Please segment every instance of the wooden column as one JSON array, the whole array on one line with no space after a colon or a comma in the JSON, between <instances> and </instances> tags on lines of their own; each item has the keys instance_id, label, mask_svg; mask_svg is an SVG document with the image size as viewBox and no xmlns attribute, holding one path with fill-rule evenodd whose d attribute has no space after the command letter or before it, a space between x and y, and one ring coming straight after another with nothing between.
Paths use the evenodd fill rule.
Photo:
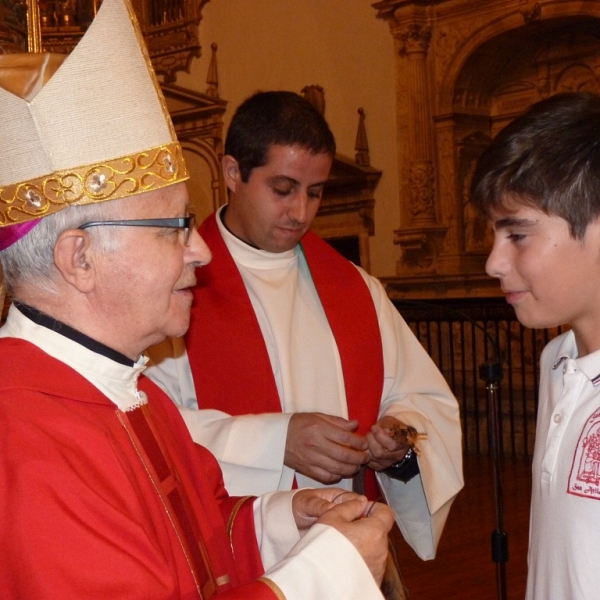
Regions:
<instances>
[{"instance_id":1,"label":"wooden column","mask_svg":"<svg viewBox=\"0 0 600 600\"><path fill-rule=\"evenodd\" d=\"M435 197L435 171L431 141L433 137L433 128L428 99L430 98L426 60L431 36L431 28L416 24L412 24L399 34L408 63L408 77L409 101L408 105L410 126L408 142L409 154L409 197L411 221L409 225L416 226L425 226L436 222Z\"/></svg>"}]
</instances>

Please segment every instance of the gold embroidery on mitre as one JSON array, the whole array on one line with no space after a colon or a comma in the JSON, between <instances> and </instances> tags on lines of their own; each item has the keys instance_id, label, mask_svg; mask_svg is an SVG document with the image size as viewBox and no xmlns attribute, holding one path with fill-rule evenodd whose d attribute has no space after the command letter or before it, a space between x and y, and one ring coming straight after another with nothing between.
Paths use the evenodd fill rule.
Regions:
<instances>
[{"instance_id":1,"label":"gold embroidery on mitre","mask_svg":"<svg viewBox=\"0 0 600 600\"><path fill-rule=\"evenodd\" d=\"M189 179L181 147L177 141L131 155L106 161L102 163L56 172L46 176L0 188L0 227L15 224L50 215L70 205L81 205L108 201L162 188Z\"/></svg>"}]
</instances>

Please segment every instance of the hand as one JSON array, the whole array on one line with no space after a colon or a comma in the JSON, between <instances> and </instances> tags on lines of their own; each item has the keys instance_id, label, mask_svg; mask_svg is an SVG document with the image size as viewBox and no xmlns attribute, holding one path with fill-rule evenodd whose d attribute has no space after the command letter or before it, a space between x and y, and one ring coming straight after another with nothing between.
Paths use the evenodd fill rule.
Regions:
<instances>
[{"instance_id":1,"label":"hand","mask_svg":"<svg viewBox=\"0 0 600 600\"><path fill-rule=\"evenodd\" d=\"M353 433L358 425L357 421L351 421L338 417L317 413L296 413L291 416L288 428L284 460L284 464L300 473L325 484L331 484L352 476L357 473L362 464L366 464L369 458L365 439Z\"/></svg>"},{"instance_id":2,"label":"hand","mask_svg":"<svg viewBox=\"0 0 600 600\"><path fill-rule=\"evenodd\" d=\"M358 494L339 488L319 488L317 489L302 489L295 493L292 499L292 511L297 526L299 530L307 529L315 523L323 514L337 505L354 499L360 497Z\"/></svg>"},{"instance_id":3,"label":"hand","mask_svg":"<svg viewBox=\"0 0 600 600\"><path fill-rule=\"evenodd\" d=\"M371 572L377 584L381 585L385 569L388 552L388 534L394 522L394 512L386 505L369 501L363 496L358 496L333 507L322 515L317 522L332 526L341 533L355 546Z\"/></svg>"},{"instance_id":4,"label":"hand","mask_svg":"<svg viewBox=\"0 0 600 600\"><path fill-rule=\"evenodd\" d=\"M400 443L395 441L391 436L391 431L392 427L402 425L400 421L390 416L384 416L375 424L371 427L371 431L367 434L366 439L369 449L370 459L368 463L369 467L376 471L380 471L402 460L410 447L408 443Z\"/></svg>"}]
</instances>

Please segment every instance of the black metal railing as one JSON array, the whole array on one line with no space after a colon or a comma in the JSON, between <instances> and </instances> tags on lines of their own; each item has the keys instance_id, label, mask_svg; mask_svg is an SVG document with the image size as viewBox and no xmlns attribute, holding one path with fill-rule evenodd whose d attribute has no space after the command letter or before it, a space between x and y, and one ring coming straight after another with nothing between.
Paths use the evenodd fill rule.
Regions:
<instances>
[{"instance_id":1,"label":"black metal railing","mask_svg":"<svg viewBox=\"0 0 600 600\"><path fill-rule=\"evenodd\" d=\"M505 456L530 459L533 453L539 378L539 358L544 345L562 331L561 327L548 330L533 330L525 328L517 321L513 309L501 298L416 301L393 299L394 304L442 372L460 403L465 452L484 454L489 453L489 438L485 382L479 378L479 366L485 362L497 360L502 363L503 377L500 386L500 452Z\"/></svg>"}]
</instances>

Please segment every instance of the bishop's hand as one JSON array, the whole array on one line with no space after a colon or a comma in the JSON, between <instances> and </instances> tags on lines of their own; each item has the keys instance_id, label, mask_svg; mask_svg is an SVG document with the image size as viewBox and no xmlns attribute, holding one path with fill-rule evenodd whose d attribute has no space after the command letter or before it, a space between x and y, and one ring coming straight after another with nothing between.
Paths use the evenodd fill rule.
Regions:
<instances>
[{"instance_id":1,"label":"bishop's hand","mask_svg":"<svg viewBox=\"0 0 600 600\"><path fill-rule=\"evenodd\" d=\"M363 496L357 496L335 506L320 517L317 522L332 526L346 537L355 547L365 562L377 584L381 586L389 550L388 534L394 522L394 513L387 505L369 501Z\"/></svg>"}]
</instances>

